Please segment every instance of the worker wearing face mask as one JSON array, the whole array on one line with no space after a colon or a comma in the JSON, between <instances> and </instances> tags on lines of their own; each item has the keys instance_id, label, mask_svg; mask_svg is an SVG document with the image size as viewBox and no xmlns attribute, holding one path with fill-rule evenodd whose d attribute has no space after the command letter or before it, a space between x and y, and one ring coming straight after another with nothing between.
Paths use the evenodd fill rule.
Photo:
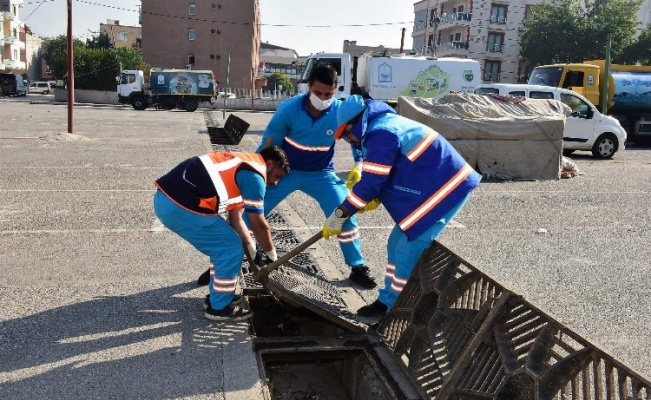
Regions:
<instances>
[{"instance_id":1,"label":"worker wearing face mask","mask_svg":"<svg viewBox=\"0 0 651 400\"><path fill-rule=\"evenodd\" d=\"M337 112L342 102L335 98L337 87L337 72L332 66L316 66L309 77L309 93L297 95L281 103L265 130L258 151L268 146L274 145L283 149L289 161L290 172L281 179L276 186L267 189L264 201L264 211L265 217L284 199L296 190L300 191L315 199L326 217L333 209L343 202L348 194L348 187L352 187L361 177L361 151L350 147L356 164L349 173L346 180L340 179L335 173L333 158L335 150L334 134L337 127ZM376 288L376 282L370 274L361 250L360 235L357 224L357 219L353 216L346 221L337 237L345 262L350 269L349 280L366 289ZM208 277L203 275L198 282L201 286L203 277L207 281Z\"/></svg>"}]
</instances>

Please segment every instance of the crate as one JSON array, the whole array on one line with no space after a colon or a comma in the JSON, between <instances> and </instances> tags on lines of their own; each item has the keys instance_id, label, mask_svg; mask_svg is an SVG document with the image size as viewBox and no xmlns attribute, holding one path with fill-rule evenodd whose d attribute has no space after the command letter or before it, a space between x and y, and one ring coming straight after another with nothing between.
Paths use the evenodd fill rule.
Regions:
<instances>
[{"instance_id":1,"label":"crate","mask_svg":"<svg viewBox=\"0 0 651 400\"><path fill-rule=\"evenodd\" d=\"M227 118L225 123L222 125L221 121L215 118L212 112L205 112L204 115L211 144L216 145L235 145L239 144L242 138L250 126L250 124L238 117L232 114Z\"/></svg>"}]
</instances>

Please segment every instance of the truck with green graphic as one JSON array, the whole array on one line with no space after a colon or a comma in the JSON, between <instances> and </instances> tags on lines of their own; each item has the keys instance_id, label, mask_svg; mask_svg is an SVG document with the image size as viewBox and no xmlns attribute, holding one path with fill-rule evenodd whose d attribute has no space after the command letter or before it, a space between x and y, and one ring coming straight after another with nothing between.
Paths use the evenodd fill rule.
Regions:
<instances>
[{"instance_id":1,"label":"truck with green graphic","mask_svg":"<svg viewBox=\"0 0 651 400\"><path fill-rule=\"evenodd\" d=\"M319 53L310 56L307 60L305 69L299 85L299 92L308 92L307 83L312 70L316 66L324 64L333 66L339 74L336 97L342 99L352 94L365 94L374 99L394 103L401 96L439 98L452 91L458 91L472 93L482 82L479 62L471 59L453 58L439 58L411 55L377 55L369 53L354 57L346 53Z\"/></svg>"},{"instance_id":2,"label":"truck with green graphic","mask_svg":"<svg viewBox=\"0 0 651 400\"><path fill-rule=\"evenodd\" d=\"M143 110L151 106L166 109L180 108L190 112L195 112L201 102L211 102L216 97L215 86L216 88L213 72L209 70L189 70L167 69L152 70L147 83L142 70L125 70L121 72L117 88L118 94L118 101L123 104L131 104L135 110Z\"/></svg>"}]
</instances>

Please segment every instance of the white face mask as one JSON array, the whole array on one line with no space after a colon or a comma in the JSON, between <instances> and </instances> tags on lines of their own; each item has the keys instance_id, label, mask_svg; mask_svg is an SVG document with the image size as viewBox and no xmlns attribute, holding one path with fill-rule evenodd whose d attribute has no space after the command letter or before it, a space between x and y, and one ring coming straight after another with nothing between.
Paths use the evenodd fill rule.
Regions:
<instances>
[{"instance_id":1,"label":"white face mask","mask_svg":"<svg viewBox=\"0 0 651 400\"><path fill-rule=\"evenodd\" d=\"M313 107L320 111L327 109L332 103L333 99L334 98L331 98L327 100L322 100L317 96L314 93L310 92L310 94L309 98L311 103Z\"/></svg>"}]
</instances>

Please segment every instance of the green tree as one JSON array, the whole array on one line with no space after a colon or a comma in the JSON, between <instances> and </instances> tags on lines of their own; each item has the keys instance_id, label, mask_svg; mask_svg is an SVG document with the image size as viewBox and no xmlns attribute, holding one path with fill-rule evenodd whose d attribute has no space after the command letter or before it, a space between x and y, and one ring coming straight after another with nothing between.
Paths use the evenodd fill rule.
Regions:
<instances>
[{"instance_id":1,"label":"green tree","mask_svg":"<svg viewBox=\"0 0 651 400\"><path fill-rule=\"evenodd\" d=\"M552 0L532 7L533 18L526 20L520 34L521 45L520 54L530 68L540 65L561 62L579 62L592 59L604 59L606 39L608 32L613 36L611 51L612 57L617 57L632 43L635 32L636 13L642 0L596 0L583 2L579 0Z\"/></svg>"},{"instance_id":2,"label":"green tree","mask_svg":"<svg viewBox=\"0 0 651 400\"><path fill-rule=\"evenodd\" d=\"M68 61L67 56L68 53L67 48L67 38L65 35L61 35L55 38L46 39L45 53L42 55L53 74L54 79L63 79L67 74L67 65ZM79 49L84 47L84 43L77 39L73 39L73 54Z\"/></svg>"},{"instance_id":3,"label":"green tree","mask_svg":"<svg viewBox=\"0 0 651 400\"><path fill-rule=\"evenodd\" d=\"M73 45L75 76L75 87L81 89L115 91L116 82L114 78L120 74L120 69L139 69L148 70L149 66L145 63L139 50L132 48L93 47L85 45L81 41L74 39ZM66 79L68 70L67 57L67 38L64 34L56 38L48 40L46 53L44 57L52 72L55 79Z\"/></svg>"},{"instance_id":4,"label":"green tree","mask_svg":"<svg viewBox=\"0 0 651 400\"><path fill-rule=\"evenodd\" d=\"M86 47L90 48L105 49L109 49L114 47L114 46L109 37L105 32L100 32L98 36L94 36L86 40Z\"/></svg>"},{"instance_id":5,"label":"green tree","mask_svg":"<svg viewBox=\"0 0 651 400\"><path fill-rule=\"evenodd\" d=\"M296 91L295 88L291 81L289 77L279 72L273 72L267 79L267 84L266 86L267 90L272 90L277 89L282 84L282 92L288 93L291 97Z\"/></svg>"},{"instance_id":6,"label":"green tree","mask_svg":"<svg viewBox=\"0 0 651 400\"><path fill-rule=\"evenodd\" d=\"M637 40L623 50L621 56L613 60L617 63L632 64L639 63L643 65L651 65L651 28L648 28L643 31Z\"/></svg>"}]
</instances>

